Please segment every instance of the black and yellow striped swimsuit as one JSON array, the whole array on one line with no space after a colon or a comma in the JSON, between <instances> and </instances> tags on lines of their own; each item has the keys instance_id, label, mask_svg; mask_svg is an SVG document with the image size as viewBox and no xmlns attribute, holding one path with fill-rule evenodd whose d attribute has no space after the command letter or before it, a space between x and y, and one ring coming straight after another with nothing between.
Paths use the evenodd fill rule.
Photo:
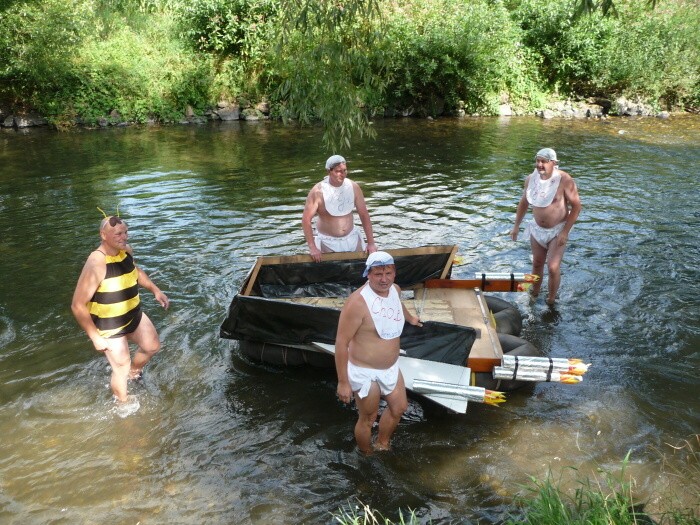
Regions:
<instances>
[{"instance_id":1,"label":"black and yellow striped swimsuit","mask_svg":"<svg viewBox=\"0 0 700 525\"><path fill-rule=\"evenodd\" d=\"M106 265L106 275L88 304L88 309L100 335L106 338L120 337L133 332L137 329L142 315L138 287L138 273L131 255L122 249L116 256L105 255Z\"/></svg>"}]
</instances>

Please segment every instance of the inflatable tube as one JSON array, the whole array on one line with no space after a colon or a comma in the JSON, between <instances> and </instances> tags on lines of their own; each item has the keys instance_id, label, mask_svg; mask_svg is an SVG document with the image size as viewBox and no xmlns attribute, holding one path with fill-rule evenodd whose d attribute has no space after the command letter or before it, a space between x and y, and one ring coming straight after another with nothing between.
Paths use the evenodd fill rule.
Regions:
<instances>
[{"instance_id":1,"label":"inflatable tube","mask_svg":"<svg viewBox=\"0 0 700 525\"><path fill-rule=\"evenodd\" d=\"M522 317L517 307L511 303L502 299L492 296L484 295L486 303L496 322L496 331L500 334L506 334L514 336L519 336L522 330Z\"/></svg>"},{"instance_id":2,"label":"inflatable tube","mask_svg":"<svg viewBox=\"0 0 700 525\"><path fill-rule=\"evenodd\" d=\"M504 354L518 356L540 356L542 355L536 347L529 342L525 340L515 336L507 334L498 334L499 341L503 350ZM481 373L475 373L475 385L491 390L506 392L512 391L527 385L532 385L532 382L520 381L513 381L494 379L491 372L483 372Z\"/></svg>"},{"instance_id":3,"label":"inflatable tube","mask_svg":"<svg viewBox=\"0 0 700 525\"><path fill-rule=\"evenodd\" d=\"M246 341L239 341L239 347L242 354L258 362L279 366L312 366L320 368L335 368L334 356L326 353L280 345L265 343Z\"/></svg>"}]
</instances>

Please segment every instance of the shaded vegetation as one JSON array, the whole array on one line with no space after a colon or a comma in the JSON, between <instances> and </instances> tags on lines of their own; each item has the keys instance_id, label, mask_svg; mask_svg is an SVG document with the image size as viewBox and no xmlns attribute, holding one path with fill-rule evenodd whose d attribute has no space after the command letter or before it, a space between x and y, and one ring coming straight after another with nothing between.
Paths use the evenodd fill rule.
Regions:
<instances>
[{"instance_id":1,"label":"shaded vegetation","mask_svg":"<svg viewBox=\"0 0 700 525\"><path fill-rule=\"evenodd\" d=\"M508 517L502 522L506 525L700 525L700 435L672 447L674 453L670 456L667 451L658 451L662 460L662 475L673 483L676 489L666 490L657 498L661 503L651 508L644 501L640 501L635 479L628 474L629 456L625 458L617 471L602 469L591 477L584 476L572 469L576 475L573 485L553 476L551 472L543 479L531 478L529 483L514 500ZM344 525L389 525L396 523L412 525L422 523L418 511L412 510L405 515L399 510L399 522L394 522L360 502L340 509L334 516L334 521Z\"/></svg>"},{"instance_id":2,"label":"shaded vegetation","mask_svg":"<svg viewBox=\"0 0 700 525\"><path fill-rule=\"evenodd\" d=\"M392 0L352 0L342 3L313 0L3 0L0 7L0 99L6 105L32 107L58 126L81 122L92 126L103 117L135 122L171 122L181 120L187 111L200 115L219 102L269 101L273 117L324 124L327 143L349 145L353 134L371 133L370 120L376 114L443 115L457 112L497 114L499 104L509 103L517 113L533 112L554 98L625 97L653 104L660 109L695 110L700 107L700 13L694 0L664 0L650 13L651 2L624 0L600 2L557 0Z\"/></svg>"}]
</instances>

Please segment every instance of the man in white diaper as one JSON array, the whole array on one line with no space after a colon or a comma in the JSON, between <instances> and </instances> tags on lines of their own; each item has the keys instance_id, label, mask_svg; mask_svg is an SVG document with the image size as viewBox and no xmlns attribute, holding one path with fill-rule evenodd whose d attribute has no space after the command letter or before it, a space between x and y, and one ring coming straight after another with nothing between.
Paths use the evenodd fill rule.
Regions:
<instances>
[{"instance_id":1,"label":"man in white diaper","mask_svg":"<svg viewBox=\"0 0 700 525\"><path fill-rule=\"evenodd\" d=\"M529 207L533 209L533 219L526 224L525 233L530 241L533 256L532 273L540 276L540 280L533 284L530 294L537 296L540 290L545 262L548 269L548 292L547 303L551 305L555 302L561 279L560 267L569 234L582 209L581 202L575 181L569 174L558 169L558 159L555 151L550 148L543 148L535 155L535 171L525 178L523 194L517 207L515 221L511 233L512 240L517 240L520 225Z\"/></svg>"},{"instance_id":2,"label":"man in white diaper","mask_svg":"<svg viewBox=\"0 0 700 525\"><path fill-rule=\"evenodd\" d=\"M302 227L311 257L318 263L321 259L321 254L332 252L365 251L372 253L377 251L370 217L362 191L357 183L348 178L346 161L341 155L333 155L327 159L325 166L328 175L314 186L308 194L302 217ZM353 210L356 210L367 238L366 245L359 229L355 224ZM316 217L316 235L314 236L312 221Z\"/></svg>"},{"instance_id":3,"label":"man in white diaper","mask_svg":"<svg viewBox=\"0 0 700 525\"><path fill-rule=\"evenodd\" d=\"M363 277L367 277L367 283L351 294L341 311L335 343L335 360L338 379L337 396L344 403L349 403L354 397L359 414L354 433L358 447L364 454L369 454L374 450L389 450L391 438L407 406L407 397L403 378L398 363L400 350L399 339L405 323L422 326L418 317L409 313L400 300L400 288L394 284L396 271L392 255L378 250L368 256ZM372 447L372 428L377 418L381 397L386 400L387 405L380 418L376 441Z\"/></svg>"}]
</instances>

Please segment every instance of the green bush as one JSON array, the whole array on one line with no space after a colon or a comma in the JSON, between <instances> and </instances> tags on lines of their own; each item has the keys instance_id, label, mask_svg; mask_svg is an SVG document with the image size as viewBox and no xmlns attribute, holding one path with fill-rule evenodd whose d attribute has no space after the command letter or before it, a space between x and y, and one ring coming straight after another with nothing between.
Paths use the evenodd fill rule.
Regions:
<instances>
[{"instance_id":1,"label":"green bush","mask_svg":"<svg viewBox=\"0 0 700 525\"><path fill-rule=\"evenodd\" d=\"M693 0L680 0L665 2L650 12L646 2L616 1L616 16L604 16L600 10L577 18L568 3L557 0L523 0L514 3L512 15L524 31L523 44L528 47L542 77L551 89L564 95L613 97L623 95L653 102L663 98L669 105L697 106L700 95L700 14Z\"/></svg>"},{"instance_id":2,"label":"green bush","mask_svg":"<svg viewBox=\"0 0 700 525\"><path fill-rule=\"evenodd\" d=\"M612 39L603 61L607 67L600 82L611 91L639 97L649 100L664 102L669 109L675 106L700 107L700 10L691 2L683 3L679 2L649 14L640 12L639 8L632 5L622 5L618 8L621 26Z\"/></svg>"},{"instance_id":3,"label":"green bush","mask_svg":"<svg viewBox=\"0 0 700 525\"><path fill-rule=\"evenodd\" d=\"M599 11L577 18L570 4L557 0L523 0L512 13L513 19L519 23L523 33L522 43L530 50L534 65L539 69L540 75L548 88L564 95L593 96L603 94L604 88L603 76L607 68L605 57L612 38L621 29L619 20L613 17L605 17Z\"/></svg>"},{"instance_id":4,"label":"green bush","mask_svg":"<svg viewBox=\"0 0 700 525\"><path fill-rule=\"evenodd\" d=\"M527 98L532 91L534 84L527 70L526 58L519 47L520 32L510 19L508 12L500 2L448 0L418 0L402 3L389 14L383 52L387 58L390 83L387 94L389 104L401 107L416 104L422 107L422 113L433 114L440 113L440 108L455 109L462 101L469 112L482 111L493 114L503 97Z\"/></svg>"},{"instance_id":5,"label":"green bush","mask_svg":"<svg viewBox=\"0 0 700 525\"><path fill-rule=\"evenodd\" d=\"M71 56L91 31L91 13L90 6L82 0L45 0L41 2L15 3L0 13L0 92L4 97L23 101L32 104L44 98L47 94L61 89L71 78Z\"/></svg>"}]
</instances>

